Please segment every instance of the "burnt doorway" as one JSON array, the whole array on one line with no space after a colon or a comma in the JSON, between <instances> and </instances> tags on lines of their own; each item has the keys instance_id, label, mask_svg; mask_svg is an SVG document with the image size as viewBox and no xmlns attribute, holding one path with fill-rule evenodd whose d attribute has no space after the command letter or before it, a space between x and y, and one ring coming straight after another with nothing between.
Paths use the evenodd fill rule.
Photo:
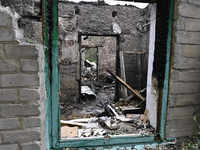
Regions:
<instances>
[{"instance_id":1,"label":"burnt doorway","mask_svg":"<svg viewBox=\"0 0 200 150\"><path fill-rule=\"evenodd\" d=\"M79 103L84 103L89 101L92 107L97 104L112 103L117 97L117 92L116 92L118 88L115 79L109 74L107 70L108 70L114 73L114 74L118 74L117 68L118 65L116 60L117 60L119 54L118 53L117 42L117 36L101 35L102 36L96 35L79 35L79 40L80 62L80 71L79 94ZM99 108L95 108L96 111Z\"/></svg>"}]
</instances>

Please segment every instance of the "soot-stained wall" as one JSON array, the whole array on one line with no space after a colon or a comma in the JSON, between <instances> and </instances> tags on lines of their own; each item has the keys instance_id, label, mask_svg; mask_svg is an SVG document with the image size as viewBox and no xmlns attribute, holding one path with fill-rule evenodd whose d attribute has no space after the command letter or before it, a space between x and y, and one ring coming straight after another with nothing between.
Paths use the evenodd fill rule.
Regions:
<instances>
[{"instance_id":1,"label":"soot-stained wall","mask_svg":"<svg viewBox=\"0 0 200 150\"><path fill-rule=\"evenodd\" d=\"M78 82L80 79L80 59L79 46L78 39L79 33L95 34L108 35L114 35L113 28L113 23L117 23L121 29L119 41L119 51L143 52L147 53L148 37L147 39L148 32L148 28L149 14L148 8L144 9L140 9L136 7L132 6L110 6L104 3L85 3L59 2L58 15L59 13L59 31L60 63L59 65L60 73L61 93L60 100L71 101L78 99ZM120 61L119 59L115 61ZM132 59L131 61L134 63ZM109 49L106 50L109 51Z\"/></svg>"}]
</instances>

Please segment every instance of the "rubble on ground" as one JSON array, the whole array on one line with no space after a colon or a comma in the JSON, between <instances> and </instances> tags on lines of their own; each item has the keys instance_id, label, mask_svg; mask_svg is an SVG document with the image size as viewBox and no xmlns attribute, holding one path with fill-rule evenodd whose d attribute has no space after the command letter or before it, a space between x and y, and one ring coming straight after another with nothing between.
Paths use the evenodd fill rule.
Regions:
<instances>
[{"instance_id":1,"label":"rubble on ground","mask_svg":"<svg viewBox=\"0 0 200 150\"><path fill-rule=\"evenodd\" d=\"M139 91L129 88L130 92L133 92L126 98L120 98L118 102L114 103L115 95L115 80L113 75L107 74L102 74L97 76L96 70L97 71L95 67L91 68L94 64L88 61L85 61L85 67L83 70L81 84L81 96L80 103L70 104L73 115L66 116L66 118L61 117L61 138L73 138L96 137L107 137L121 135L154 135L154 128L150 124L150 123L147 119L148 110L145 110L145 98L141 95L146 89ZM123 83L124 85L128 87L127 83ZM67 132L67 130L71 130L73 132ZM77 107L77 110L73 109Z\"/></svg>"}]
</instances>

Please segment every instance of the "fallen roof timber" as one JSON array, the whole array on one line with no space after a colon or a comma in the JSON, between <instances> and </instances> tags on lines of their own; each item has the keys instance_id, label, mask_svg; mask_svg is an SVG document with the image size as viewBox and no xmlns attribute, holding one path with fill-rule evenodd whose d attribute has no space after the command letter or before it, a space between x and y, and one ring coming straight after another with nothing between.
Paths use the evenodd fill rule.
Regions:
<instances>
[{"instance_id":1,"label":"fallen roof timber","mask_svg":"<svg viewBox=\"0 0 200 150\"><path fill-rule=\"evenodd\" d=\"M146 99L138 92L138 91L133 89L126 83L120 78L112 73L110 70L107 70L108 74L109 73L115 78L119 81L120 81L121 84L125 86L125 87L129 89L129 91L130 91L143 101Z\"/></svg>"}]
</instances>

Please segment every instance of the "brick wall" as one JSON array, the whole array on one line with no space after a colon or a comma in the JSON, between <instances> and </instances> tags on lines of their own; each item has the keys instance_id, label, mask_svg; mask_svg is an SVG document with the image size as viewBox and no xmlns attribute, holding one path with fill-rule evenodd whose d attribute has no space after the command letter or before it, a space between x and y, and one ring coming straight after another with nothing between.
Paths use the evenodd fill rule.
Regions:
<instances>
[{"instance_id":1,"label":"brick wall","mask_svg":"<svg viewBox=\"0 0 200 150\"><path fill-rule=\"evenodd\" d=\"M193 117L195 113L198 114L200 113L200 78L200 0L175 0L173 35L172 53L171 68L171 75L169 91L169 105L166 132L167 130L167 137L175 137L186 136L190 135L195 134Z\"/></svg>"},{"instance_id":2,"label":"brick wall","mask_svg":"<svg viewBox=\"0 0 200 150\"><path fill-rule=\"evenodd\" d=\"M17 26L17 22L16 15L7 8L0 6L0 74L0 150L44 150L46 146L45 127L45 97L44 62L44 56L43 47L39 45L32 45L27 43L19 42L24 39L21 33Z\"/></svg>"},{"instance_id":3,"label":"brick wall","mask_svg":"<svg viewBox=\"0 0 200 150\"><path fill-rule=\"evenodd\" d=\"M107 70L109 70L113 72L114 73L116 73L116 59L117 47L116 45L117 41L116 37L104 37L104 40L103 47L99 47L98 50L98 75L105 74L105 75L108 74Z\"/></svg>"}]
</instances>

